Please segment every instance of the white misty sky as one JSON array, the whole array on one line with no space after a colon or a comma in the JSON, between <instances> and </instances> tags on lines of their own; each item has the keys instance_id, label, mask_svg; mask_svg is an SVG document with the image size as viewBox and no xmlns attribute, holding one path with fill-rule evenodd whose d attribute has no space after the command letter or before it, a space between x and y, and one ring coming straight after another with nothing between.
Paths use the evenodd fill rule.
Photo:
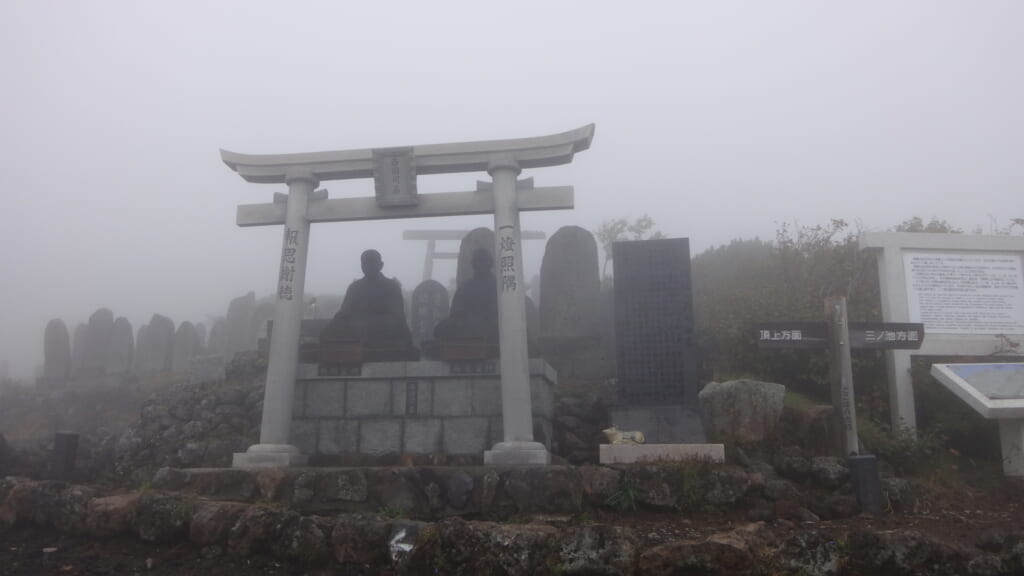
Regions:
<instances>
[{"instance_id":1,"label":"white misty sky","mask_svg":"<svg viewBox=\"0 0 1024 576\"><path fill-rule=\"evenodd\" d=\"M772 237L779 223L820 224L835 216L881 230L914 215L943 218L968 229L1024 216L1024 3L1011 1L805 2L315 2L142 2L11 0L0 3L0 209L7 246L0 271L0 356L17 376L29 375L42 360L42 333L48 318L62 317L71 329L102 305L140 325L156 311L181 322L224 313L229 299L252 289L261 297L275 290L281 229L235 227L235 205L268 201L283 187L247 184L220 162L218 148L250 153L300 152L545 135L596 122L594 145L567 167L526 171L540 185L575 185L575 211L524 214L523 227L551 232L568 223L594 229L604 219L650 214L667 235L689 237L695 252L737 238ZM307 290L341 293L358 272L358 253L371 246L382 250L386 271L411 288L420 278L425 244L401 241L402 229L469 228L490 223L487 217L314 225ZM423 192L472 189L476 175L420 178ZM371 181L324 182L332 197L372 194ZM542 243L527 244L527 278L538 268ZM455 272L440 268L441 281Z\"/></svg>"}]
</instances>

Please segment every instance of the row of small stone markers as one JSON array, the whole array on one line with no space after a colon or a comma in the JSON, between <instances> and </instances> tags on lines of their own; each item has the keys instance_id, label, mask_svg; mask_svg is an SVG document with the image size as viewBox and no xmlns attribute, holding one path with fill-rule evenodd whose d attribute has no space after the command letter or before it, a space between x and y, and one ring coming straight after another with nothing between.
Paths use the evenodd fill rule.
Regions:
<instances>
[{"instance_id":1,"label":"row of small stone markers","mask_svg":"<svg viewBox=\"0 0 1024 576\"><path fill-rule=\"evenodd\" d=\"M44 361L42 381L48 384L58 384L66 381L134 374L149 374L163 372L187 372L193 358L202 354L205 348L205 326L185 321L176 328L171 318L155 313L149 323L140 327L137 339L133 334L131 323L124 316L116 319L110 309L102 308L91 315L87 324L76 325L73 338L69 337L67 326L60 318L49 321L44 332Z\"/></svg>"}]
</instances>

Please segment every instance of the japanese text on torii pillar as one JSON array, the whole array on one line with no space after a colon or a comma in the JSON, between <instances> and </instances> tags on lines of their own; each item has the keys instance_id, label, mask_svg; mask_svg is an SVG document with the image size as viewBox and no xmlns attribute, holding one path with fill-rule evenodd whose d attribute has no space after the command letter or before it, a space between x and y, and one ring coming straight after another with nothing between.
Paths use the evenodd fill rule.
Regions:
<instances>
[{"instance_id":1,"label":"japanese text on torii pillar","mask_svg":"<svg viewBox=\"0 0 1024 576\"><path fill-rule=\"evenodd\" d=\"M502 292L512 292L517 289L516 270L516 242L511 229L502 229L499 247L499 253L498 257L500 270L500 279Z\"/></svg>"},{"instance_id":2,"label":"japanese text on torii pillar","mask_svg":"<svg viewBox=\"0 0 1024 576\"><path fill-rule=\"evenodd\" d=\"M293 283L295 272L296 255L299 245L299 231L290 229L286 227L282 253L280 272L277 295L278 300L293 300Z\"/></svg>"}]
</instances>

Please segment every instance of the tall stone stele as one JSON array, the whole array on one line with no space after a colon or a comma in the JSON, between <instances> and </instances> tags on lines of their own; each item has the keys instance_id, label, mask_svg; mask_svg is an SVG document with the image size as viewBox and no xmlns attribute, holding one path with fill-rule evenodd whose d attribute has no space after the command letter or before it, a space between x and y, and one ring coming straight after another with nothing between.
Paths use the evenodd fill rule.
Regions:
<instances>
[{"instance_id":1,"label":"tall stone stele","mask_svg":"<svg viewBox=\"0 0 1024 576\"><path fill-rule=\"evenodd\" d=\"M87 325L83 323L78 323L75 328L72 335L71 358L71 378L76 379L82 376L87 350L87 345L86 343L88 331Z\"/></svg>"},{"instance_id":2,"label":"tall stone stele","mask_svg":"<svg viewBox=\"0 0 1024 576\"><path fill-rule=\"evenodd\" d=\"M554 365L561 378L601 379L611 377L611 359L606 347L601 345L601 311L600 274L597 243L590 231L577 226L564 226L548 239L541 266L539 315L541 334L541 345L546 359Z\"/></svg>"},{"instance_id":3,"label":"tall stone stele","mask_svg":"<svg viewBox=\"0 0 1024 576\"><path fill-rule=\"evenodd\" d=\"M257 346L257 329L255 325L256 302L254 292L250 292L242 296L234 299L230 302L224 324L224 353L226 361L230 361L236 353L244 351L255 350Z\"/></svg>"},{"instance_id":4,"label":"tall stone stele","mask_svg":"<svg viewBox=\"0 0 1024 576\"><path fill-rule=\"evenodd\" d=\"M71 375L72 366L70 337L65 323L59 319L52 319L47 324L44 334L44 366L43 377L48 382L60 383L67 381Z\"/></svg>"},{"instance_id":5,"label":"tall stone stele","mask_svg":"<svg viewBox=\"0 0 1024 576\"><path fill-rule=\"evenodd\" d=\"M689 243L686 237L613 243L615 311L618 386L621 405L610 410L611 423L621 429L643 431L648 443L704 443L705 437L697 396L700 388L697 366L698 359L695 339Z\"/></svg>"},{"instance_id":6,"label":"tall stone stele","mask_svg":"<svg viewBox=\"0 0 1024 576\"><path fill-rule=\"evenodd\" d=\"M199 336L194 324L188 321L184 321L179 326L174 336L171 369L174 373L188 373L192 358L198 354L199 350Z\"/></svg>"},{"instance_id":7,"label":"tall stone stele","mask_svg":"<svg viewBox=\"0 0 1024 576\"><path fill-rule=\"evenodd\" d=\"M105 374L105 364L114 328L114 317L112 311L106 308L100 308L91 315L88 322L84 345L84 352L81 376L95 377Z\"/></svg>"},{"instance_id":8,"label":"tall stone stele","mask_svg":"<svg viewBox=\"0 0 1024 576\"><path fill-rule=\"evenodd\" d=\"M137 352L139 374L151 374L169 371L171 368L175 328L172 319L159 314L154 314L148 324L140 331L139 344Z\"/></svg>"},{"instance_id":9,"label":"tall stone stele","mask_svg":"<svg viewBox=\"0 0 1024 576\"><path fill-rule=\"evenodd\" d=\"M130 322L125 317L118 317L114 322L105 362L105 373L109 375L122 375L132 372L135 352L133 329Z\"/></svg>"}]
</instances>

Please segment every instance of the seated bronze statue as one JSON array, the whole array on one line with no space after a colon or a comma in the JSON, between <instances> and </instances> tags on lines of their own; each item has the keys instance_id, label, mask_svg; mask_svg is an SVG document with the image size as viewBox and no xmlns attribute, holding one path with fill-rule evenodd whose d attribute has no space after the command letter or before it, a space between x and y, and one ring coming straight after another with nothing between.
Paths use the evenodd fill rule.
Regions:
<instances>
[{"instance_id":1,"label":"seated bronze statue","mask_svg":"<svg viewBox=\"0 0 1024 576\"><path fill-rule=\"evenodd\" d=\"M391 361L416 359L418 355L412 343L411 333L406 322L404 301L400 285L396 280L387 278L382 274L383 263L380 253L375 250L365 250L361 256L361 265L364 277L353 282L347 290L340 309L320 334L321 348L326 352L321 357L326 361L330 361L328 350L339 350L338 343L344 343L359 351L352 359L363 361Z\"/></svg>"},{"instance_id":2,"label":"seated bronze statue","mask_svg":"<svg viewBox=\"0 0 1024 576\"><path fill-rule=\"evenodd\" d=\"M450 316L435 327L434 334L435 340L442 344L447 341L462 341L471 340L492 348L498 345L498 320L497 281L493 271L493 257L487 249L478 248L472 255L473 276L457 287L451 306Z\"/></svg>"}]
</instances>

